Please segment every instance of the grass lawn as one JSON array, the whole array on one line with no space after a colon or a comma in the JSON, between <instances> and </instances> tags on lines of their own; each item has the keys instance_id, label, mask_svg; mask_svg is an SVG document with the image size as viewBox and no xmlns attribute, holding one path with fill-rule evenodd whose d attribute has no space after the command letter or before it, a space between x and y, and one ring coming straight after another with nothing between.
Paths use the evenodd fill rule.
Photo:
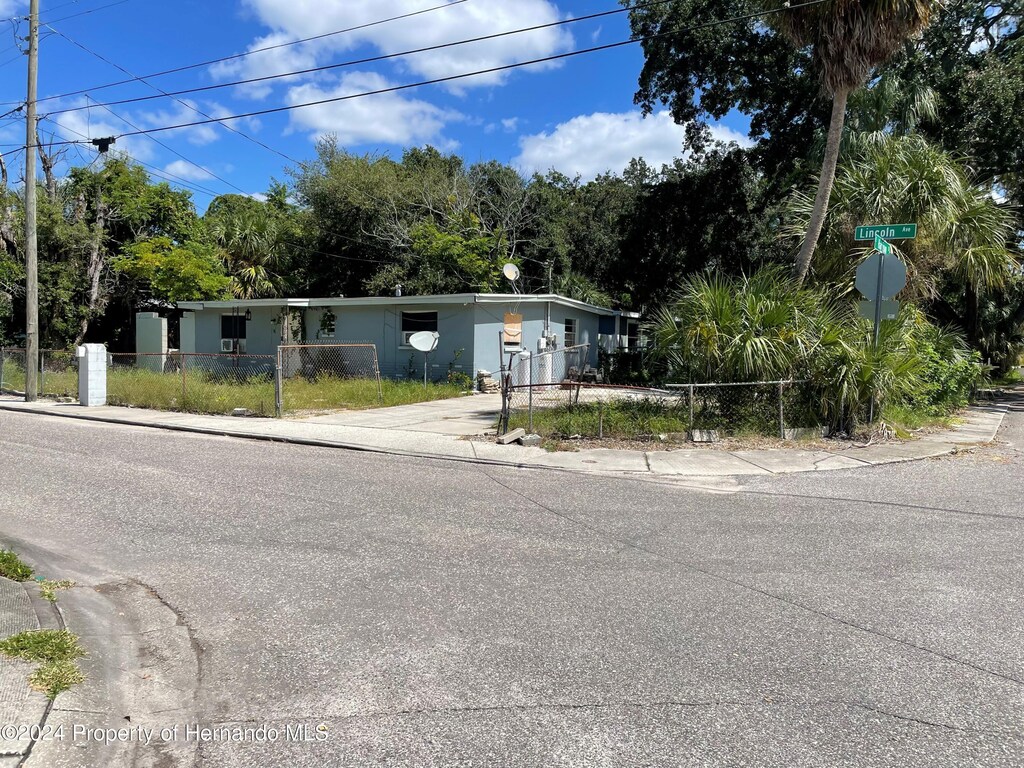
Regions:
<instances>
[{"instance_id":1,"label":"grass lawn","mask_svg":"<svg viewBox=\"0 0 1024 768\"><path fill-rule=\"evenodd\" d=\"M184 379L180 372L161 373L135 367L114 367L108 369L107 388L108 403L112 405L218 415L230 414L235 408L246 408L258 416L275 416L275 392L273 379L266 374L220 376L206 372L188 372ZM297 377L284 380L285 409L288 413L388 407L457 397L465 393L466 387L445 383L431 383L425 388L419 380L382 380L379 394L376 380L324 376L313 380ZM44 394L52 396L75 396L77 392L77 371L43 372ZM8 359L4 362L2 389L24 392L25 370L16 360Z\"/></svg>"},{"instance_id":2,"label":"grass lawn","mask_svg":"<svg viewBox=\"0 0 1024 768\"><path fill-rule=\"evenodd\" d=\"M623 398L601 403L564 404L553 408L534 408L533 432L547 438L583 437L634 440L658 435L684 433L694 429L718 431L721 436L778 436L778 402L774 392L748 397L737 397L732 390L724 390L730 396L718 398L706 394L696 401L691 425L688 398ZM522 428L529 430L529 417L525 408L518 408L510 417L509 429ZM789 427L802 424L806 418L791 404Z\"/></svg>"},{"instance_id":3,"label":"grass lawn","mask_svg":"<svg viewBox=\"0 0 1024 768\"><path fill-rule=\"evenodd\" d=\"M654 400L619 400L606 403L581 403L574 406L565 405L552 408L534 408L532 432L548 438L568 437L576 435L589 438L634 439L657 434L686 432L689 428L689 410L684 400L682 406L670 405ZM525 410L517 410L510 416L509 429L523 428L529 431L529 416Z\"/></svg>"},{"instance_id":4,"label":"grass lawn","mask_svg":"<svg viewBox=\"0 0 1024 768\"><path fill-rule=\"evenodd\" d=\"M381 384L382 403L378 394L377 381L370 379L346 379L326 376L311 380L300 377L284 380L284 404L286 412L319 411L341 409L361 409L404 405L458 397L467 391L465 387L446 383L431 383L425 388L421 381L382 379Z\"/></svg>"},{"instance_id":5,"label":"grass lawn","mask_svg":"<svg viewBox=\"0 0 1024 768\"><path fill-rule=\"evenodd\" d=\"M226 378L207 373L188 373L183 379L180 373L160 373L134 368L108 370L108 403L117 405L218 415L230 414L235 408L244 408L259 416L271 417L275 415L275 390L273 380L266 375L256 375L236 379L230 376ZM312 381L298 377L284 381L284 404L286 413L386 407L455 397L465 392L462 387L446 384L432 384L425 389L421 382L382 380L383 403L378 393L377 381L370 379L347 379L325 376Z\"/></svg>"},{"instance_id":6,"label":"grass lawn","mask_svg":"<svg viewBox=\"0 0 1024 768\"><path fill-rule=\"evenodd\" d=\"M57 371L46 370L41 372L41 394L45 396L62 397L76 397L78 389L78 370L72 367ZM25 387L25 371L20 360L9 359L4 361L0 389L23 392Z\"/></svg>"}]
</instances>

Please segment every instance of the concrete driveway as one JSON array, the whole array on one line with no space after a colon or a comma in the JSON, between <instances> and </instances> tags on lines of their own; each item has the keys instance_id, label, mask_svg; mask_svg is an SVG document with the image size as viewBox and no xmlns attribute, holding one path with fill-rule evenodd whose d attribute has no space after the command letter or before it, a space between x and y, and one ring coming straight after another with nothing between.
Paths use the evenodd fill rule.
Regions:
<instances>
[{"instance_id":1,"label":"concrete driveway","mask_svg":"<svg viewBox=\"0 0 1024 768\"><path fill-rule=\"evenodd\" d=\"M477 394L469 396L401 406L345 412L301 419L307 423L382 429L389 429L457 436L472 435L481 435L495 427L501 407L501 396L497 394Z\"/></svg>"}]
</instances>

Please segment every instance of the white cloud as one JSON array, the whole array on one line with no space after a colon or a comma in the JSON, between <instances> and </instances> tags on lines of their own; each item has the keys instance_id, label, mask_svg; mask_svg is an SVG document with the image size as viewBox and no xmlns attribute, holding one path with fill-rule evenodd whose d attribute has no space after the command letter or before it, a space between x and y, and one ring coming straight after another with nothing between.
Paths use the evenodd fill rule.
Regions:
<instances>
[{"instance_id":1,"label":"white cloud","mask_svg":"<svg viewBox=\"0 0 1024 768\"><path fill-rule=\"evenodd\" d=\"M511 118L502 119L501 123L506 132L513 132L517 129L519 122L519 117L515 117Z\"/></svg>"},{"instance_id":2,"label":"white cloud","mask_svg":"<svg viewBox=\"0 0 1024 768\"><path fill-rule=\"evenodd\" d=\"M25 4L22 0L0 0L0 19L4 19L9 18L14 15L21 12Z\"/></svg>"},{"instance_id":3,"label":"white cloud","mask_svg":"<svg viewBox=\"0 0 1024 768\"><path fill-rule=\"evenodd\" d=\"M210 71L214 78L222 81L256 78L317 67L317 45L299 45L279 48L261 53L213 65ZM240 95L259 100L266 98L272 92L274 85L290 84L301 78L291 77L240 86L237 89ZM281 44L295 39L292 35L278 32L254 40L247 49L249 51Z\"/></svg>"},{"instance_id":4,"label":"white cloud","mask_svg":"<svg viewBox=\"0 0 1024 768\"><path fill-rule=\"evenodd\" d=\"M644 118L638 110L624 113L596 113L578 116L556 126L554 130L519 138L520 153L514 162L524 173L545 172L553 168L568 175L579 175L587 181L606 171L621 172L633 158L641 157L655 169L684 154L685 128L674 122L668 112L660 112ZM749 146L750 142L745 136L722 126L714 126L711 131L717 140Z\"/></svg>"},{"instance_id":5,"label":"white cloud","mask_svg":"<svg viewBox=\"0 0 1024 768\"><path fill-rule=\"evenodd\" d=\"M144 127L152 128L190 123L207 119L185 105L198 106L195 101L183 100L184 103L176 103L174 111L164 110L158 110L139 113L137 117L130 117L133 122L139 123ZM199 146L206 145L215 141L220 137L214 123L166 131L161 131L156 136L164 141L166 136L182 136L190 143ZM206 110L202 110L208 114L213 114Z\"/></svg>"},{"instance_id":6,"label":"white cloud","mask_svg":"<svg viewBox=\"0 0 1024 768\"><path fill-rule=\"evenodd\" d=\"M441 133L447 122L461 119L461 115L420 100L408 99L397 93L388 93L294 110L291 114L291 126L295 129L313 132L316 137L335 133L343 145L357 145L371 143L406 145L432 142L448 149L453 145L442 138ZM287 103L294 104L335 98L351 94L388 88L390 84L382 75L370 72L352 72L329 86L307 84L291 88L287 95Z\"/></svg>"},{"instance_id":7,"label":"white cloud","mask_svg":"<svg viewBox=\"0 0 1024 768\"><path fill-rule=\"evenodd\" d=\"M193 164L184 160L177 160L167 165L164 169L165 173L187 180L196 181L208 180L214 178L212 173L208 169Z\"/></svg>"},{"instance_id":8,"label":"white cloud","mask_svg":"<svg viewBox=\"0 0 1024 768\"><path fill-rule=\"evenodd\" d=\"M366 45L382 53L393 53L553 22L564 18L551 0L473 0L461 3L450 3L448 8L328 37L306 44L261 53L215 67L212 72L215 78L254 77L299 69L339 59L339 54ZM252 43L250 49L351 28L425 9L422 0L245 0L254 12L273 32ZM542 57L573 48L572 34L562 26L405 57L398 61L398 69L430 80ZM504 83L509 73L499 72L458 81L452 86L458 89ZM247 95L261 99L270 93L269 85L248 86ZM533 71L560 66L558 62L528 68Z\"/></svg>"}]
</instances>

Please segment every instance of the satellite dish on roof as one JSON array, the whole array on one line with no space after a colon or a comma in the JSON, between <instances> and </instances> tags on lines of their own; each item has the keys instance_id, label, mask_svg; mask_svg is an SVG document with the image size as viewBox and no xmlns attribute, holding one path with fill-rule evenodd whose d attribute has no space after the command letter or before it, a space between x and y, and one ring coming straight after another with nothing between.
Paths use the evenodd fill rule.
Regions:
<instances>
[{"instance_id":1,"label":"satellite dish on roof","mask_svg":"<svg viewBox=\"0 0 1024 768\"><path fill-rule=\"evenodd\" d=\"M509 280L514 282L520 278L520 269L515 264L509 263L504 266L502 271L504 276Z\"/></svg>"},{"instance_id":2,"label":"satellite dish on roof","mask_svg":"<svg viewBox=\"0 0 1024 768\"><path fill-rule=\"evenodd\" d=\"M440 335L436 332L422 331L412 334L409 338L409 342L412 347L417 350L426 353L433 352L437 347Z\"/></svg>"}]
</instances>

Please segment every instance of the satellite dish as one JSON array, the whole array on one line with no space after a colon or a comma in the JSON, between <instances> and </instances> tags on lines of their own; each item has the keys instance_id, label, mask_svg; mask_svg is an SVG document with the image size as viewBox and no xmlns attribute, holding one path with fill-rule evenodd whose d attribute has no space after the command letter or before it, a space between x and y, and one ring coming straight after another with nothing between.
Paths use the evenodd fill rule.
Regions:
<instances>
[{"instance_id":1,"label":"satellite dish","mask_svg":"<svg viewBox=\"0 0 1024 768\"><path fill-rule=\"evenodd\" d=\"M503 266L503 275L509 280L514 282L520 278L520 269L514 264L510 263Z\"/></svg>"},{"instance_id":2,"label":"satellite dish","mask_svg":"<svg viewBox=\"0 0 1024 768\"><path fill-rule=\"evenodd\" d=\"M409 338L409 342L412 347L417 350L426 353L432 352L437 348L440 335L436 332L423 331L412 334Z\"/></svg>"}]
</instances>

